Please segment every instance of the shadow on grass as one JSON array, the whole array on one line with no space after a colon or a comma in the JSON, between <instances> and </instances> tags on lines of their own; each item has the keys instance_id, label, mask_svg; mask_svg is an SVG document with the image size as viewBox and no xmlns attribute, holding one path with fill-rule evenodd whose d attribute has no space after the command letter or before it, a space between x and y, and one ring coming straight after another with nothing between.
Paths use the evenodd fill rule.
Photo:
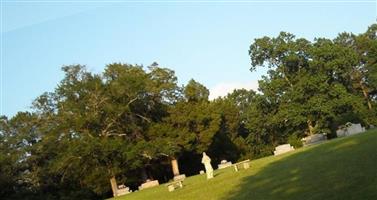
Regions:
<instances>
[{"instance_id":1,"label":"shadow on grass","mask_svg":"<svg viewBox=\"0 0 377 200\"><path fill-rule=\"evenodd\" d=\"M229 193L222 199L239 200L258 200L283 199L298 200L309 199L328 200L337 199L341 200L346 199L377 199L377 132L369 132L358 136L340 139L320 145L307 148L293 154L285 155L270 164L266 166L254 175L243 178L241 183L233 191Z\"/></svg>"}]
</instances>

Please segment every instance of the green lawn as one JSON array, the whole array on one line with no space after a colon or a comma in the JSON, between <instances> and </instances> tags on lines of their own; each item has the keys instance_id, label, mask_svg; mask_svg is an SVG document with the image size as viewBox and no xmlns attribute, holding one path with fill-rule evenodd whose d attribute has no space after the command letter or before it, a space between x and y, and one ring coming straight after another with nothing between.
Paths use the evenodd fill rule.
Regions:
<instances>
[{"instance_id":1,"label":"green lawn","mask_svg":"<svg viewBox=\"0 0 377 200\"><path fill-rule=\"evenodd\" d=\"M231 168L215 171L215 178L207 181L205 175L199 175L187 178L184 182L184 187L169 193L165 184L149 189L123 196L115 199L134 200L148 199L155 200L165 200L174 199L190 200L203 199L207 200L216 199L226 199L237 200L241 199L250 200L261 200L280 199L301 200L307 199L330 200L337 199L341 200L348 199L377 199L377 129L362 134L333 140L311 147L304 148L279 156L272 156L252 161L249 169L236 172Z\"/></svg>"}]
</instances>

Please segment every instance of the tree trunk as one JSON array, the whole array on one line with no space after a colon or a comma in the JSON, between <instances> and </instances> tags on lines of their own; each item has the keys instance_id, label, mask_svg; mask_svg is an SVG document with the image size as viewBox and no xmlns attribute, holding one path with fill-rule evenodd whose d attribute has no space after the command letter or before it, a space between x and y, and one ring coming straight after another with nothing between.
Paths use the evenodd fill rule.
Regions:
<instances>
[{"instance_id":1,"label":"tree trunk","mask_svg":"<svg viewBox=\"0 0 377 200\"><path fill-rule=\"evenodd\" d=\"M179 175L180 173L179 174L178 162L176 158L172 158L171 162L173 174L175 176Z\"/></svg>"},{"instance_id":2,"label":"tree trunk","mask_svg":"<svg viewBox=\"0 0 377 200\"><path fill-rule=\"evenodd\" d=\"M363 84L361 80L359 83L359 84L361 88L365 99L366 99L369 110L372 110L372 106L370 101L369 99L369 95L367 89Z\"/></svg>"},{"instance_id":3,"label":"tree trunk","mask_svg":"<svg viewBox=\"0 0 377 200\"><path fill-rule=\"evenodd\" d=\"M313 128L312 121L311 120L307 120L308 127L309 131L309 135L313 135L314 131L314 126Z\"/></svg>"},{"instance_id":4,"label":"tree trunk","mask_svg":"<svg viewBox=\"0 0 377 200\"><path fill-rule=\"evenodd\" d=\"M115 177L114 176L110 179L111 187L113 192L113 196L116 197L117 197L117 191L118 189Z\"/></svg>"}]
</instances>

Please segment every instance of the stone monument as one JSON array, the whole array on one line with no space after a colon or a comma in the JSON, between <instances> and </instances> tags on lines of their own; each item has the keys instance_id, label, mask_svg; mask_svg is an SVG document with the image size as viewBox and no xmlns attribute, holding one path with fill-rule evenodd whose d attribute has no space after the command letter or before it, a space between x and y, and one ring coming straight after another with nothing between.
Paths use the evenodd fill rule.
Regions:
<instances>
[{"instance_id":1,"label":"stone monument","mask_svg":"<svg viewBox=\"0 0 377 200\"><path fill-rule=\"evenodd\" d=\"M303 145L306 146L307 146L320 143L326 141L327 139L326 134L313 134L315 135L308 136L302 139Z\"/></svg>"},{"instance_id":2,"label":"stone monument","mask_svg":"<svg viewBox=\"0 0 377 200\"><path fill-rule=\"evenodd\" d=\"M287 152L292 151L294 150L294 146L293 148L290 144L282 144L284 145L280 145L276 147L275 148L274 155L279 155Z\"/></svg>"},{"instance_id":3,"label":"stone monument","mask_svg":"<svg viewBox=\"0 0 377 200\"><path fill-rule=\"evenodd\" d=\"M141 184L138 189L141 190L148 188L150 188L155 187L159 185L159 181L157 180L153 180L153 181L148 179L145 183Z\"/></svg>"},{"instance_id":4,"label":"stone monument","mask_svg":"<svg viewBox=\"0 0 377 200\"><path fill-rule=\"evenodd\" d=\"M365 128L360 125L362 124L354 124L349 122L342 126L336 131L337 137L342 137L357 134L364 132L365 132Z\"/></svg>"},{"instance_id":5,"label":"stone monument","mask_svg":"<svg viewBox=\"0 0 377 200\"><path fill-rule=\"evenodd\" d=\"M118 186L116 181L115 177L112 177L110 180L111 185L113 193L113 196L116 197L123 195L128 194L132 192L129 188L130 187L127 187L123 184Z\"/></svg>"},{"instance_id":6,"label":"stone monument","mask_svg":"<svg viewBox=\"0 0 377 200\"><path fill-rule=\"evenodd\" d=\"M213 178L213 169L211 165L211 160L209 156L208 157L204 151L203 154L203 155L201 163L203 163L205 167L205 170L207 175L207 179L209 179Z\"/></svg>"},{"instance_id":7,"label":"stone monument","mask_svg":"<svg viewBox=\"0 0 377 200\"><path fill-rule=\"evenodd\" d=\"M229 163L227 160L223 160L219 163L221 164L218 164L218 169L221 169L232 166L232 162L229 161Z\"/></svg>"},{"instance_id":8,"label":"stone monument","mask_svg":"<svg viewBox=\"0 0 377 200\"><path fill-rule=\"evenodd\" d=\"M124 185L119 185L118 187L117 196L119 196L131 193L132 191L129 189L130 188Z\"/></svg>"},{"instance_id":9,"label":"stone monument","mask_svg":"<svg viewBox=\"0 0 377 200\"><path fill-rule=\"evenodd\" d=\"M182 181L186 178L185 174L181 174L181 175L174 176L173 179L175 181L177 181L182 180Z\"/></svg>"}]
</instances>

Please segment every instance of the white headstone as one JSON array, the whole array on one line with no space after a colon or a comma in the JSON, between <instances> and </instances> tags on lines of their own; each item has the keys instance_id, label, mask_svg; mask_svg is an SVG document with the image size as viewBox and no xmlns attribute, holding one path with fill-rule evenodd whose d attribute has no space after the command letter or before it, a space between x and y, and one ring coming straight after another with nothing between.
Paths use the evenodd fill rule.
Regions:
<instances>
[{"instance_id":1,"label":"white headstone","mask_svg":"<svg viewBox=\"0 0 377 200\"><path fill-rule=\"evenodd\" d=\"M350 122L346 123L345 127L341 128L336 131L337 135L337 137L341 137L346 136L357 134L364 132L365 132L365 128L360 125L362 124L357 124L349 123Z\"/></svg>"},{"instance_id":2,"label":"white headstone","mask_svg":"<svg viewBox=\"0 0 377 200\"><path fill-rule=\"evenodd\" d=\"M158 186L159 184L158 180L153 180L155 181L148 181L144 183L139 186L139 190L140 190L153 187Z\"/></svg>"},{"instance_id":3,"label":"white headstone","mask_svg":"<svg viewBox=\"0 0 377 200\"><path fill-rule=\"evenodd\" d=\"M224 160L222 161L220 162L222 163L218 164L218 169L221 169L232 166L232 162L229 161L228 163L226 160ZM226 162L222 162L224 161Z\"/></svg>"},{"instance_id":4,"label":"white headstone","mask_svg":"<svg viewBox=\"0 0 377 200\"><path fill-rule=\"evenodd\" d=\"M168 191L171 192L175 190L175 189L174 185L169 185L168 187Z\"/></svg>"},{"instance_id":5,"label":"white headstone","mask_svg":"<svg viewBox=\"0 0 377 200\"><path fill-rule=\"evenodd\" d=\"M181 174L181 175L174 176L173 180L176 181L180 180L184 180L186 178L185 174Z\"/></svg>"},{"instance_id":6,"label":"white headstone","mask_svg":"<svg viewBox=\"0 0 377 200\"><path fill-rule=\"evenodd\" d=\"M313 134L315 135L308 136L302 139L302 140L304 144L304 146L316 144L327 140L327 138L325 134Z\"/></svg>"},{"instance_id":7,"label":"white headstone","mask_svg":"<svg viewBox=\"0 0 377 200\"><path fill-rule=\"evenodd\" d=\"M284 145L280 145L276 147L275 148L274 155L278 155L291 151L295 150L294 149L290 144L282 144Z\"/></svg>"}]
</instances>

